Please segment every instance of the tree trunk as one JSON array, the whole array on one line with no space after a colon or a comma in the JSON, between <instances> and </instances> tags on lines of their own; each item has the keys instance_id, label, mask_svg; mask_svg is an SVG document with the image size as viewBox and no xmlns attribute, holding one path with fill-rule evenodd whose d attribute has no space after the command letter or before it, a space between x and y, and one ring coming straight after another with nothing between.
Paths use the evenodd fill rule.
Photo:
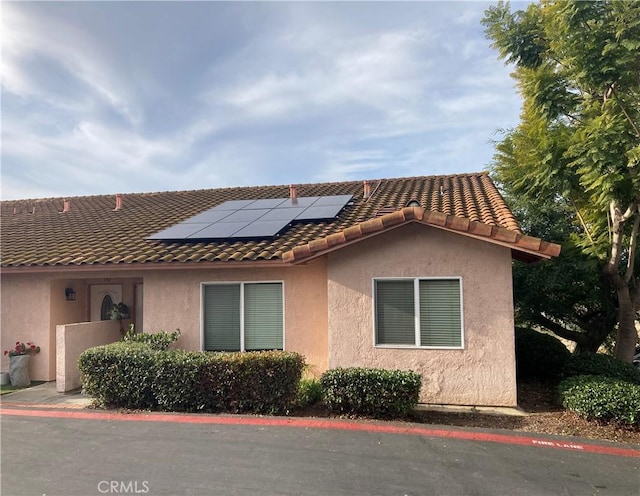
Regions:
<instances>
[{"instance_id":1,"label":"tree trunk","mask_svg":"<svg viewBox=\"0 0 640 496\"><path fill-rule=\"evenodd\" d=\"M637 309L635 309L628 286L617 288L618 304L618 325L614 355L619 359L626 362L631 363L633 359L634 352L637 341L637 333L635 323Z\"/></svg>"}]
</instances>

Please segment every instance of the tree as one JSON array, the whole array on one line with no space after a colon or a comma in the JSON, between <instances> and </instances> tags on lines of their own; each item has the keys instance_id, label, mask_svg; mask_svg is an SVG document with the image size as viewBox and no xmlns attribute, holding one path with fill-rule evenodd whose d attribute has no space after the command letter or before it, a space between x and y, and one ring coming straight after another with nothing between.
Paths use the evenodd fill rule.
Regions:
<instances>
[{"instance_id":1,"label":"tree","mask_svg":"<svg viewBox=\"0 0 640 496\"><path fill-rule=\"evenodd\" d=\"M637 338L635 322L639 317L640 304L638 239L640 226L640 31L640 2L605 1L593 2L544 0L538 4L530 4L525 11L511 12L509 4L502 2L486 11L483 21L487 34L505 61L516 66L512 74L524 99L519 126L508 132L498 147L493 167L497 175L518 195L538 201L560 201L567 205L577 229L572 235L573 242L584 254L595 258L599 270L615 292L617 329L615 355L622 360L631 361Z\"/></svg>"},{"instance_id":2,"label":"tree","mask_svg":"<svg viewBox=\"0 0 640 496\"><path fill-rule=\"evenodd\" d=\"M603 272L598 270L598 259L583 252L573 244L572 237L579 227L573 225L571 207L561 200L556 200L539 203L511 192L508 184L502 183L507 200L520 220L523 231L527 234L563 245L560 256L544 263L534 264L514 261L513 273L516 326L538 326L546 328L558 336L576 343L575 353L596 352L613 332L617 323L616 296ZM500 183L500 176L494 173L494 179Z\"/></svg>"}]
</instances>

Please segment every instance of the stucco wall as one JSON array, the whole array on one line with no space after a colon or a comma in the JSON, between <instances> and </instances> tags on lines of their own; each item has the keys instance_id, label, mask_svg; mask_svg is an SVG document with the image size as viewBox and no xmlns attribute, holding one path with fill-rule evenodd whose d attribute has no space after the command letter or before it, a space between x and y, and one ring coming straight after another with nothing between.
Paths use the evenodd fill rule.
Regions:
<instances>
[{"instance_id":1,"label":"stucco wall","mask_svg":"<svg viewBox=\"0 0 640 496\"><path fill-rule=\"evenodd\" d=\"M121 337L119 321L105 321L78 323L76 324L58 325L56 332L57 356L56 363L56 388L58 392L70 391L78 388L82 385L77 362L81 353L91 347L107 344L119 341Z\"/></svg>"},{"instance_id":2,"label":"stucco wall","mask_svg":"<svg viewBox=\"0 0 640 496\"><path fill-rule=\"evenodd\" d=\"M32 380L52 381L56 379L56 325L77 323L89 320L89 289L91 284L103 284L108 283L123 284L123 299L131 308L133 303L133 283L142 281L142 275L138 273L128 273L126 277L112 272L100 271L80 274L76 277L70 277L70 271L39 273L2 274L0 287L1 293L1 316L0 325L2 350L6 350L14 346L16 341L31 341L41 347L41 352L30 361L30 375ZM68 286L76 290L76 301L66 301L65 290ZM9 371L9 359L2 353L2 371Z\"/></svg>"},{"instance_id":3,"label":"stucco wall","mask_svg":"<svg viewBox=\"0 0 640 496\"><path fill-rule=\"evenodd\" d=\"M326 369L328 353L327 342L327 297L326 264L323 259L304 266L279 268L241 268L225 269L152 271L144 274L144 306L145 332L172 331L177 328L181 329L180 348L197 350L202 349L201 336L201 284L214 281L228 282L282 281L284 285L284 304L285 350L300 352L305 356L312 372L318 374Z\"/></svg>"},{"instance_id":4,"label":"stucco wall","mask_svg":"<svg viewBox=\"0 0 640 496\"><path fill-rule=\"evenodd\" d=\"M422 225L411 224L330 254L328 266L329 367L356 366L410 369L422 373L423 383L420 401L426 403L470 405L516 406L516 392L511 258L509 249ZM462 276L464 343L464 350L387 349L375 347L372 299L372 280L376 277L395 277L400 276L413 277Z\"/></svg>"},{"instance_id":5,"label":"stucco wall","mask_svg":"<svg viewBox=\"0 0 640 496\"><path fill-rule=\"evenodd\" d=\"M41 352L33 357L30 361L30 376L32 380L53 380L55 372L55 353L51 356L50 351L55 345L51 340L49 324L50 296L50 280L36 275L24 275L2 274L0 283L1 293L1 317L0 324L2 332L2 351L6 350L14 347L16 341L26 342L30 341L41 347ZM9 371L9 358L2 353L2 371Z\"/></svg>"}]
</instances>

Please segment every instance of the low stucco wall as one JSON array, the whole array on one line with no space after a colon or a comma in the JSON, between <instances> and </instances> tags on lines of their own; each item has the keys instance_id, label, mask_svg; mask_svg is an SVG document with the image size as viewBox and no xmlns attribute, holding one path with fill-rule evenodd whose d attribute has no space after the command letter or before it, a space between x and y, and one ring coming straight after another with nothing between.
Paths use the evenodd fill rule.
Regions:
<instances>
[{"instance_id":1,"label":"low stucco wall","mask_svg":"<svg viewBox=\"0 0 640 496\"><path fill-rule=\"evenodd\" d=\"M420 400L424 403L489 406L517 406L515 363L511 257L509 249L434 228L415 224L397 229L331 254L328 262L329 368L354 366L410 369L418 372L424 377ZM462 277L464 350L435 349L377 348L374 344L372 281L378 277Z\"/></svg>"},{"instance_id":2,"label":"low stucco wall","mask_svg":"<svg viewBox=\"0 0 640 496\"><path fill-rule=\"evenodd\" d=\"M70 391L78 388L82 385L77 362L81 353L87 349L96 346L112 343L120 340L122 336L120 332L120 325L118 321L100 321L61 325L57 325L56 334L57 353L56 360L56 388L58 392Z\"/></svg>"}]
</instances>

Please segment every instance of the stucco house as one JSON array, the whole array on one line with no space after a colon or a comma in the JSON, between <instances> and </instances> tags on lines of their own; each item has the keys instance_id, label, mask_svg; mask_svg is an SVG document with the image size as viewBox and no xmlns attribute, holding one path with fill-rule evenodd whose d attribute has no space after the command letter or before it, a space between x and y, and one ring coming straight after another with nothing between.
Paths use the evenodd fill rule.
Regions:
<instances>
[{"instance_id":1,"label":"stucco house","mask_svg":"<svg viewBox=\"0 0 640 496\"><path fill-rule=\"evenodd\" d=\"M218 350L284 349L302 353L315 374L340 365L411 369L423 374L422 402L461 405L516 406L512 276L512 258L533 262L559 255L560 246L522 234L516 219L486 173L295 185L8 201L2 201L1 324L3 350L16 341L35 341L43 351L32 360L31 375L36 380L60 380L66 345L60 336L70 324L88 322L93 335L113 331L113 322L102 322L112 304L124 301L139 332L181 329L180 348ZM3 357L2 370L8 370L7 357Z\"/></svg>"}]
</instances>

